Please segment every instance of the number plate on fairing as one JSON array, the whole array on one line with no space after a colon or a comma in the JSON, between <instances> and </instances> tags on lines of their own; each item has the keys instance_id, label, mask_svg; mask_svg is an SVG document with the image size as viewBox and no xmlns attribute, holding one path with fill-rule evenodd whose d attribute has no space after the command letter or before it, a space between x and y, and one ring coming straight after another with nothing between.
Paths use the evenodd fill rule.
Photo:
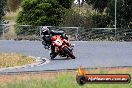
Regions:
<instances>
[{"instance_id":1,"label":"number plate on fairing","mask_svg":"<svg viewBox=\"0 0 132 88\"><path fill-rule=\"evenodd\" d=\"M55 44L58 44L56 45L60 46L62 45L62 41L61 40L57 38L55 42L54 40Z\"/></svg>"}]
</instances>

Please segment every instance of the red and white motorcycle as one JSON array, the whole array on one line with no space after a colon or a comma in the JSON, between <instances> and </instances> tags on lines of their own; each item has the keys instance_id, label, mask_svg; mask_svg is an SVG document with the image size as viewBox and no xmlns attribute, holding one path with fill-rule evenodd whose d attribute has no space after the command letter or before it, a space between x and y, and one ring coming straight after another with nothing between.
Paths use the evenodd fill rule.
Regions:
<instances>
[{"instance_id":1,"label":"red and white motorcycle","mask_svg":"<svg viewBox=\"0 0 132 88\"><path fill-rule=\"evenodd\" d=\"M75 57L73 53L73 47L69 42L68 40L64 39L62 39L60 35L55 35L57 36L53 36L51 37L52 43L52 45L55 46L55 51L59 56L64 57L68 57L69 59L69 57L73 59L75 59Z\"/></svg>"}]
</instances>

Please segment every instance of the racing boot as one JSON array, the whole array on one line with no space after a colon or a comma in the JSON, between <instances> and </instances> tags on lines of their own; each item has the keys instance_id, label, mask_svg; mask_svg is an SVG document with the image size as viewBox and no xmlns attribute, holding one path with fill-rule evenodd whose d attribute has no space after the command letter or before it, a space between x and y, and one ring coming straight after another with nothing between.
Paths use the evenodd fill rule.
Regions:
<instances>
[{"instance_id":1,"label":"racing boot","mask_svg":"<svg viewBox=\"0 0 132 88\"><path fill-rule=\"evenodd\" d=\"M51 46L51 51L50 55L51 59L54 59L57 55L57 53L55 51L55 46Z\"/></svg>"},{"instance_id":2,"label":"racing boot","mask_svg":"<svg viewBox=\"0 0 132 88\"><path fill-rule=\"evenodd\" d=\"M57 53L50 53L50 57L52 61L57 55Z\"/></svg>"}]
</instances>

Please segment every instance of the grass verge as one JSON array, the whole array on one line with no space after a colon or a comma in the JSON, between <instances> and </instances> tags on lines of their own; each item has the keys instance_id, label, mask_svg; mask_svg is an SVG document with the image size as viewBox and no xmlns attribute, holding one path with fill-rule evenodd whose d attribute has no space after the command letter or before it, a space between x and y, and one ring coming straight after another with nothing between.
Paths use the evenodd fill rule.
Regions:
<instances>
[{"instance_id":1,"label":"grass verge","mask_svg":"<svg viewBox=\"0 0 132 88\"><path fill-rule=\"evenodd\" d=\"M32 63L34 62L33 58L27 57L23 55L19 54L9 53L0 53L0 68L11 67L15 66L19 66Z\"/></svg>"},{"instance_id":2,"label":"grass verge","mask_svg":"<svg viewBox=\"0 0 132 88\"><path fill-rule=\"evenodd\" d=\"M8 74L8 77L5 75L3 75L3 78L8 78L8 80L10 79L11 82L6 82L3 80L4 81L3 84L0 80L1 83L0 88L132 88L132 83L126 84L87 84L83 86L81 86L76 83L76 78L75 80L76 72L74 71L70 71L72 72L62 72L46 73L29 74L22 74L9 76ZM96 74L100 73L101 74L111 74L109 73L116 74L128 74L132 75L132 68L108 68L102 69L98 68L100 69L92 69L88 70L88 72L86 73L94 74L92 73ZM0 77L2 78L2 74Z\"/></svg>"}]
</instances>

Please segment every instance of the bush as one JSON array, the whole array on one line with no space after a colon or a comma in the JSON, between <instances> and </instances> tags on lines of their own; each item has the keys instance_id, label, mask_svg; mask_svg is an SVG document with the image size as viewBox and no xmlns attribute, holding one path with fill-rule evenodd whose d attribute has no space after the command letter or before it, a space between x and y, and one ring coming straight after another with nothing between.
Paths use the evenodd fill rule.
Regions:
<instances>
[{"instance_id":1,"label":"bush","mask_svg":"<svg viewBox=\"0 0 132 88\"><path fill-rule=\"evenodd\" d=\"M50 25L55 26L59 25L62 21L62 15L64 14L65 8L60 5L56 0L40 0L42 1L38 0L24 0L22 3L22 10L19 14L17 19L17 23L19 24L32 25L38 25L36 26L42 25L40 26L45 25Z\"/></svg>"},{"instance_id":2,"label":"bush","mask_svg":"<svg viewBox=\"0 0 132 88\"><path fill-rule=\"evenodd\" d=\"M63 20L62 17L65 12L66 8L65 8L61 5L60 4L57 0L24 0L22 3L22 11L18 14L17 23L17 24L22 25L20 24L26 25L41 26L48 25L53 26L57 26L61 24ZM30 30L29 27L17 27L16 30L16 34L19 35L24 34L29 35L37 33L39 30L38 28L30 27Z\"/></svg>"}]
</instances>

